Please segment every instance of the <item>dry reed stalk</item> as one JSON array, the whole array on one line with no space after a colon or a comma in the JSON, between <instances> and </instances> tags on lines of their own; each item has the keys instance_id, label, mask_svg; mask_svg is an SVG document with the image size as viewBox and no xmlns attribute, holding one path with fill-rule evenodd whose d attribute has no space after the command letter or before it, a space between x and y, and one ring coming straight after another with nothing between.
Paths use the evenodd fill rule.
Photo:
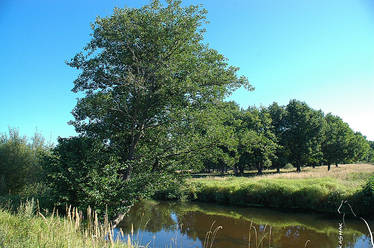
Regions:
<instances>
[{"instance_id":1,"label":"dry reed stalk","mask_svg":"<svg viewBox=\"0 0 374 248\"><path fill-rule=\"evenodd\" d=\"M212 229L215 223L215 222L214 220L209 230L206 234L203 246L204 248L208 247L210 235L212 234Z\"/></svg>"},{"instance_id":2,"label":"dry reed stalk","mask_svg":"<svg viewBox=\"0 0 374 248\"><path fill-rule=\"evenodd\" d=\"M213 244L214 243L217 232L221 229L223 229L223 227L221 226L217 226L219 227L215 228L214 232L213 230L213 235L212 235L210 248L212 248Z\"/></svg>"}]
</instances>

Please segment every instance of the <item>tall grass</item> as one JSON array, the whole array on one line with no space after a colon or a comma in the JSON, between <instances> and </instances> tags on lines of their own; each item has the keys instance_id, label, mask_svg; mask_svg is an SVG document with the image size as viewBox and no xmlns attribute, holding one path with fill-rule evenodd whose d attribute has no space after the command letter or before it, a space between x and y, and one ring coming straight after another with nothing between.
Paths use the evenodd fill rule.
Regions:
<instances>
[{"instance_id":1,"label":"tall grass","mask_svg":"<svg viewBox=\"0 0 374 248\"><path fill-rule=\"evenodd\" d=\"M129 236L126 244L117 239L115 240L114 230L107 219L104 217L104 223L100 223L97 214L89 208L87 211L87 216L86 221L83 221L83 214L75 208L68 208L65 217L59 216L58 212L53 211L51 214L42 214L33 200L21 204L18 209L16 214L12 214L10 210L0 209L0 247L15 248L53 247L66 248L85 247L89 248L108 247L116 247L133 248L138 246L134 244ZM120 236L124 237L123 232Z\"/></svg>"}]
</instances>

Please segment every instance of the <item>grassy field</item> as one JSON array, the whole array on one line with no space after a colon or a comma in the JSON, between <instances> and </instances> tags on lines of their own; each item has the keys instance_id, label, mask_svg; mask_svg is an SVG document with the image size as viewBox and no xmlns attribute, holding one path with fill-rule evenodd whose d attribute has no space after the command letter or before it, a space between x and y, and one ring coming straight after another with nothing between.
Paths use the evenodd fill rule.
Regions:
<instances>
[{"instance_id":1,"label":"grassy field","mask_svg":"<svg viewBox=\"0 0 374 248\"><path fill-rule=\"evenodd\" d=\"M339 165L339 167L332 166L330 171L327 171L327 166L321 166L314 168L310 167L306 167L299 173L295 172L295 169L287 169L281 170L281 173L275 173L277 170L268 170L261 176L238 177L228 176L224 177L218 176L210 176L190 179L191 181L210 185L215 184L226 185L243 184L261 181L266 181L272 179L277 179L273 181L282 181L282 179L291 179L293 183L299 183L303 181L298 179L324 179L329 178L338 184L340 188L350 191L358 189L364 185L369 177L374 174L374 165L368 164L348 164L346 165ZM249 171L245 174L254 175L256 171Z\"/></svg>"},{"instance_id":2,"label":"grassy field","mask_svg":"<svg viewBox=\"0 0 374 248\"><path fill-rule=\"evenodd\" d=\"M100 225L97 219L93 216L92 221L82 222L82 215L73 209L69 209L69 214L63 218L58 216L58 214L50 214L47 218L36 210L35 205L33 201L29 201L20 206L16 213L4 209L0 209L0 247L13 248L28 248L43 247L48 248L52 247L65 248L100 248L105 247L128 248L133 248L138 247L130 241L126 244L122 243L117 240L113 240L112 235L113 230L104 225Z\"/></svg>"},{"instance_id":3,"label":"grassy field","mask_svg":"<svg viewBox=\"0 0 374 248\"><path fill-rule=\"evenodd\" d=\"M289 209L298 209L313 210L323 212L336 212L342 200L346 200L362 215L374 215L373 211L370 205L374 203L374 196L371 190L368 191L363 188L368 182L369 178L374 175L374 166L370 164L350 164L331 167L331 171L327 171L327 166L323 166L314 168L308 167L303 169L302 173L297 173L292 170L285 170L278 174L269 171L261 176L238 177L230 176L211 176L200 178L193 178L188 180L186 186L183 190L189 199L198 201L232 205L247 206L260 206Z\"/></svg>"}]
</instances>

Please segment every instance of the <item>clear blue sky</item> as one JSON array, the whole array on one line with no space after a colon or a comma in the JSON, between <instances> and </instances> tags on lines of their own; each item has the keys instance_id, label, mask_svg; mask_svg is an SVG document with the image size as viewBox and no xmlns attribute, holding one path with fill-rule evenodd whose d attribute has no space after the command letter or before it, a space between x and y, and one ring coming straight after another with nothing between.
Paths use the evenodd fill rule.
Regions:
<instances>
[{"instance_id":1,"label":"clear blue sky","mask_svg":"<svg viewBox=\"0 0 374 248\"><path fill-rule=\"evenodd\" d=\"M338 115L356 131L360 131L370 139L374 139L374 0L281 0L208 0L192 1L184 1L185 4L203 4L208 11L208 20L206 40L210 45L228 58L230 64L240 67L240 73L248 77L257 90L253 92L237 91L231 98L245 108L250 105L266 106L275 101L285 106L291 98L307 102L311 107ZM21 134L31 136L36 129L54 142L58 136L67 137L75 134L73 127L66 123L72 119L71 111L75 105L77 96L70 91L78 72L68 67L64 62L78 53L89 40L91 31L89 24L94 21L96 16L106 16L111 14L114 7L138 7L149 2L141 0L73 0L56 1L46 0L0 0L0 132L7 132L8 126L19 128Z\"/></svg>"}]
</instances>

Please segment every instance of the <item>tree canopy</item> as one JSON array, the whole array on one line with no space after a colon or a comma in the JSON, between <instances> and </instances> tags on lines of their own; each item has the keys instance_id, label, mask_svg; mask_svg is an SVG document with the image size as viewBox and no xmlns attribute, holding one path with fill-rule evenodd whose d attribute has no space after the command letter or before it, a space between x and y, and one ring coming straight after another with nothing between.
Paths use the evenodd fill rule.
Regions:
<instances>
[{"instance_id":1,"label":"tree canopy","mask_svg":"<svg viewBox=\"0 0 374 248\"><path fill-rule=\"evenodd\" d=\"M113 154L117 157L120 164L116 172L125 181L130 181L140 175L151 174L157 171L173 171L187 169L192 165L198 166L202 154L230 135L224 124L224 114L217 106L237 88L244 87L249 90L253 89L246 77L237 75L238 68L229 65L226 58L216 50L210 48L204 41L206 10L193 5L184 8L179 0L169 0L164 6L160 1L154 0L149 4L138 9L134 8L115 9L113 15L104 18L98 17L92 27L93 32L91 40L84 49L68 62L68 65L81 71L74 83L73 91L82 95L72 112L75 119L70 122L81 136L99 141Z\"/></svg>"}]
</instances>

